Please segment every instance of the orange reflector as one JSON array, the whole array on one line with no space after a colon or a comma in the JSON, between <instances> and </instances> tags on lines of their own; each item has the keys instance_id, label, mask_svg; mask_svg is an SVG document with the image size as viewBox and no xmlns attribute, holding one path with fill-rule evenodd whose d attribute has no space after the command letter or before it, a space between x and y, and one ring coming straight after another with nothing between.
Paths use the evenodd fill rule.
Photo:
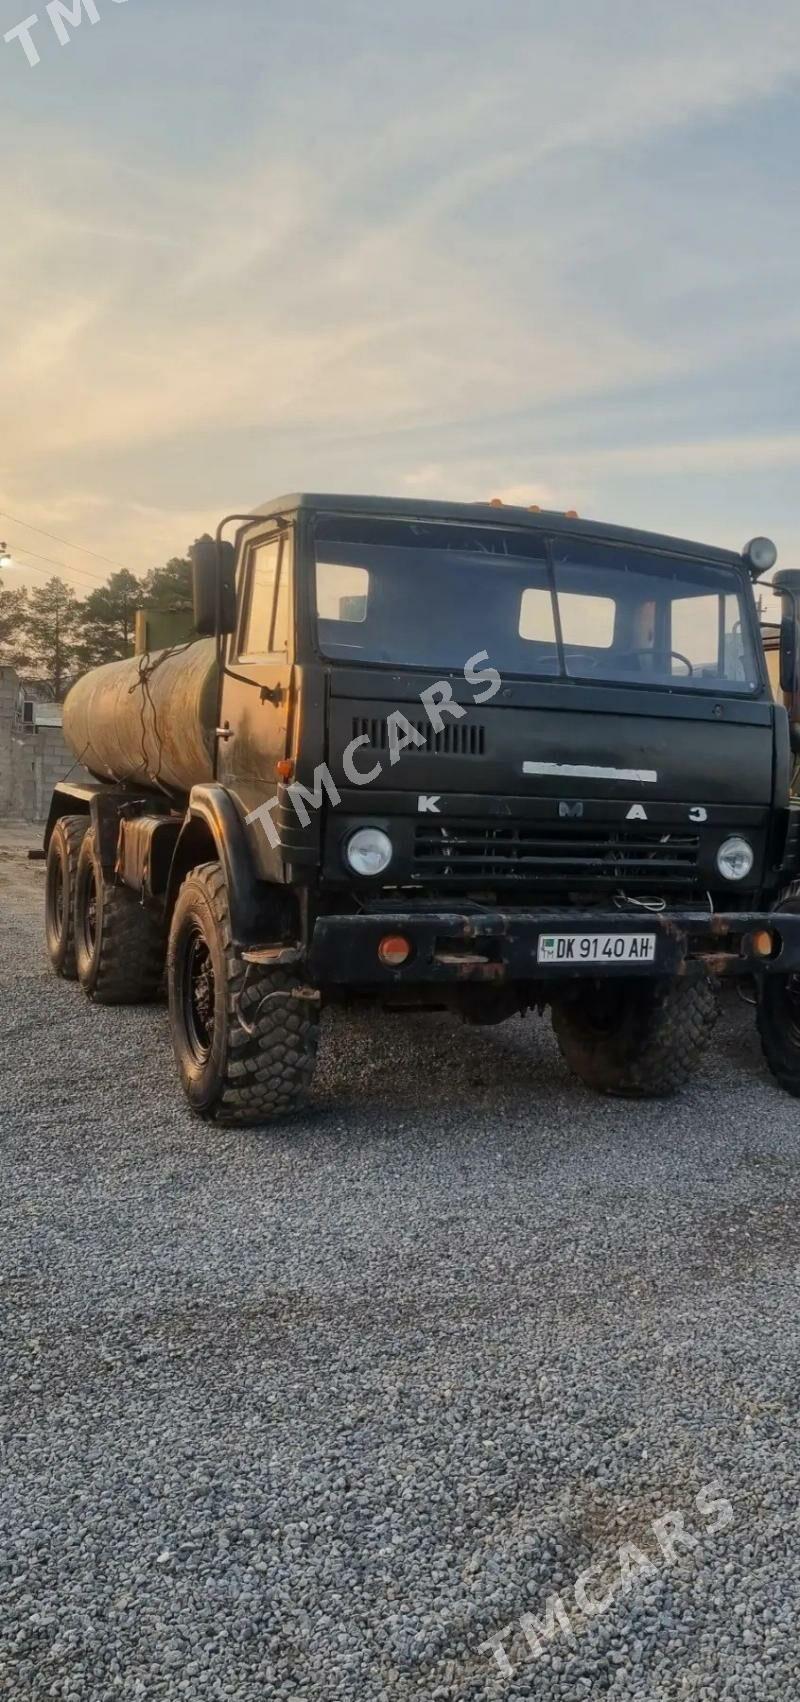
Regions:
<instances>
[{"instance_id":1,"label":"orange reflector","mask_svg":"<svg viewBox=\"0 0 800 1702\"><path fill-rule=\"evenodd\" d=\"M579 518L578 511L574 510L565 511L565 517L570 519L575 518Z\"/></svg>"},{"instance_id":2,"label":"orange reflector","mask_svg":"<svg viewBox=\"0 0 800 1702\"><path fill-rule=\"evenodd\" d=\"M503 499L497 498L495 497L490 500L489 506L495 507L499 507L504 506Z\"/></svg>"},{"instance_id":3,"label":"orange reflector","mask_svg":"<svg viewBox=\"0 0 800 1702\"><path fill-rule=\"evenodd\" d=\"M758 930L751 935L750 944L754 955L762 957L769 957L773 949L773 935L767 930Z\"/></svg>"},{"instance_id":4,"label":"orange reflector","mask_svg":"<svg viewBox=\"0 0 800 1702\"><path fill-rule=\"evenodd\" d=\"M407 961L411 954L412 947L410 943L404 936L387 935L381 940L378 947L378 957L383 964L390 967L398 967Z\"/></svg>"},{"instance_id":5,"label":"orange reflector","mask_svg":"<svg viewBox=\"0 0 800 1702\"><path fill-rule=\"evenodd\" d=\"M289 782L293 778L295 767L293 759L280 759L276 764L276 771L279 779L285 782Z\"/></svg>"},{"instance_id":6,"label":"orange reflector","mask_svg":"<svg viewBox=\"0 0 800 1702\"><path fill-rule=\"evenodd\" d=\"M542 512L540 505L530 505L528 511L535 514L538 514Z\"/></svg>"}]
</instances>

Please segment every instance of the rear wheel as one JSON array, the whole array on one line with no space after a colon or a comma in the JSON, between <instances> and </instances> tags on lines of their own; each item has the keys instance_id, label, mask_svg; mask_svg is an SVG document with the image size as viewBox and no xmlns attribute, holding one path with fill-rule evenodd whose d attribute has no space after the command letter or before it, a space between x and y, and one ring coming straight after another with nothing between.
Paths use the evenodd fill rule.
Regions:
<instances>
[{"instance_id":1,"label":"rear wheel","mask_svg":"<svg viewBox=\"0 0 800 1702\"><path fill-rule=\"evenodd\" d=\"M562 1056L582 1081L601 1093L633 1097L666 1097L681 1089L698 1067L717 1018L716 992L707 976L689 969L686 975L670 981L618 980L573 983L552 1005L552 1023Z\"/></svg>"},{"instance_id":2,"label":"rear wheel","mask_svg":"<svg viewBox=\"0 0 800 1702\"><path fill-rule=\"evenodd\" d=\"M169 941L167 974L173 1047L184 1090L193 1110L200 1116L233 1125L256 1124L289 1113L301 1103L312 1081L318 1036L318 1000L292 967L247 964L232 938L225 880L219 863L209 863L196 868L184 882L175 907Z\"/></svg>"},{"instance_id":3,"label":"rear wheel","mask_svg":"<svg viewBox=\"0 0 800 1702\"><path fill-rule=\"evenodd\" d=\"M77 979L74 933L74 893L79 851L90 822L86 815L64 815L55 822L48 846L46 867L45 928L47 950L54 970L65 979Z\"/></svg>"},{"instance_id":4,"label":"rear wheel","mask_svg":"<svg viewBox=\"0 0 800 1702\"><path fill-rule=\"evenodd\" d=\"M159 918L144 908L132 890L106 879L99 856L94 829L89 829L81 844L75 879L74 922L75 951L78 977L85 993L97 1003L109 1005L148 1003L157 997L163 980L165 951L163 926Z\"/></svg>"}]
</instances>

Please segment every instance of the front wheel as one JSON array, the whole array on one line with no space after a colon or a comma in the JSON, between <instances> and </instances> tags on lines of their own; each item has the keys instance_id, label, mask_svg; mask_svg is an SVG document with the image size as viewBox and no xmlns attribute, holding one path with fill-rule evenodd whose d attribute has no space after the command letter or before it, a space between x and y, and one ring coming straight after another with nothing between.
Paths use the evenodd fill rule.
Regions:
<instances>
[{"instance_id":1,"label":"front wheel","mask_svg":"<svg viewBox=\"0 0 800 1702\"><path fill-rule=\"evenodd\" d=\"M782 1088L795 1097L800 1097L800 975L795 974L786 976L771 973L765 975L758 995L756 1020L763 1053L771 1073Z\"/></svg>"},{"instance_id":2,"label":"front wheel","mask_svg":"<svg viewBox=\"0 0 800 1702\"><path fill-rule=\"evenodd\" d=\"M552 1002L552 1023L563 1058L583 1082L604 1094L634 1097L668 1097L682 1088L699 1066L718 1014L715 990L707 976L689 969L685 975L671 980L649 982L641 979L575 982Z\"/></svg>"},{"instance_id":3,"label":"front wheel","mask_svg":"<svg viewBox=\"0 0 800 1702\"><path fill-rule=\"evenodd\" d=\"M301 1103L311 1083L316 1057L319 1012L317 996L302 984L293 968L247 964L232 938L226 884L218 862L198 866L185 881L177 899L169 939L167 968L171 1031L176 1061L188 1102L197 1115L231 1125L258 1124L289 1113Z\"/></svg>"}]
</instances>

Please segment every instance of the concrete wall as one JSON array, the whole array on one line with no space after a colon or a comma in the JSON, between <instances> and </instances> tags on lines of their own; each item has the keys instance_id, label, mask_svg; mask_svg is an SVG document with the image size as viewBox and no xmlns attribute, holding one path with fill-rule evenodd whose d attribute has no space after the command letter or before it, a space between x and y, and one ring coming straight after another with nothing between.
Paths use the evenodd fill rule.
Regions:
<instances>
[{"instance_id":1,"label":"concrete wall","mask_svg":"<svg viewBox=\"0 0 800 1702\"><path fill-rule=\"evenodd\" d=\"M46 818L54 785L69 774L73 778L86 779L86 771L78 765L65 743L60 727L25 728L16 718L19 681L13 668L0 667L0 814L38 822Z\"/></svg>"},{"instance_id":2,"label":"concrete wall","mask_svg":"<svg viewBox=\"0 0 800 1702\"><path fill-rule=\"evenodd\" d=\"M12 774L11 737L19 683L14 669L3 666L0 670L0 814L9 814L11 809Z\"/></svg>"}]
</instances>

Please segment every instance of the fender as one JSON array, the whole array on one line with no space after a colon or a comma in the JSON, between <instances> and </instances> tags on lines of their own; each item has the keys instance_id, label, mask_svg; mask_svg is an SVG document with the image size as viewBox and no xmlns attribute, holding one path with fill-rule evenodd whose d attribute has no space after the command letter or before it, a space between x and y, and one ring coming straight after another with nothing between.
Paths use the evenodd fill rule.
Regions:
<instances>
[{"instance_id":1,"label":"fender","mask_svg":"<svg viewBox=\"0 0 800 1702\"><path fill-rule=\"evenodd\" d=\"M181 884L191 868L212 855L220 861L227 888L233 939L236 945L247 947L275 937L275 891L258 878L243 822L230 794L222 784L213 783L192 788L186 817L175 847L166 893L166 915L171 917Z\"/></svg>"},{"instance_id":2,"label":"fender","mask_svg":"<svg viewBox=\"0 0 800 1702\"><path fill-rule=\"evenodd\" d=\"M151 794L137 792L127 786L94 780L84 782L59 782L53 791L44 837L44 851L47 852L55 821L63 814L83 814L89 816L96 836L101 865L106 876L111 879L115 873L121 822L125 815L141 813L154 803ZM156 808L161 801L160 795L156 799Z\"/></svg>"},{"instance_id":3,"label":"fender","mask_svg":"<svg viewBox=\"0 0 800 1702\"><path fill-rule=\"evenodd\" d=\"M66 814L91 814L91 802L103 785L100 781L77 782L71 783L67 780L57 783L53 790L43 838L43 851L47 851L55 824L59 817Z\"/></svg>"}]
</instances>

